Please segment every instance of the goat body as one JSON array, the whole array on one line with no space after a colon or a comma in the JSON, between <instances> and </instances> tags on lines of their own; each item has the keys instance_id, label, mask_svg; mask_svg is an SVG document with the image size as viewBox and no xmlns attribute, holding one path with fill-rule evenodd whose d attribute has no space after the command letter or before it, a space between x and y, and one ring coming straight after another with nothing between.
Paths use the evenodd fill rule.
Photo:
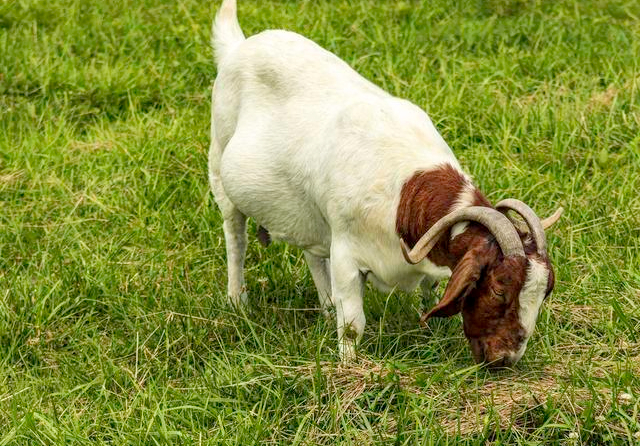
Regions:
<instances>
[{"instance_id":1,"label":"goat body","mask_svg":"<svg viewBox=\"0 0 640 446\"><path fill-rule=\"evenodd\" d=\"M381 290L396 288L411 292L423 281L430 283L449 276L461 254L442 261L424 260L414 265L406 262L399 245L399 233L404 236L400 213L403 187L416 174L431 175L429 206L424 206L420 231L428 229L427 220L440 217L456 208L475 204L490 205L482 199L425 112L408 101L393 97L362 77L339 58L298 34L279 30L265 31L245 39L237 24L235 0L225 0L214 24L214 39L218 68L213 94L211 148L209 158L210 183L224 220L228 267L228 293L233 305L246 304L243 269L246 246L246 217L253 217L272 237L303 248L323 307L336 306L340 351L344 360L354 356L354 345L363 333L365 321L362 304L364 282L368 279ZM466 222L454 227L453 236L465 231ZM446 187L453 177L455 186ZM449 173L439 178L437 172Z\"/></svg>"}]
</instances>

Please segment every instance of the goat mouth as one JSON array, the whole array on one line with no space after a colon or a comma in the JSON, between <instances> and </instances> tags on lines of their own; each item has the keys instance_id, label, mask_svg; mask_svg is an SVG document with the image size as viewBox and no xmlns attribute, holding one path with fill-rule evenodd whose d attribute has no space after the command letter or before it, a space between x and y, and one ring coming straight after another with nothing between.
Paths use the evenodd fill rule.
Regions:
<instances>
[{"instance_id":1,"label":"goat mouth","mask_svg":"<svg viewBox=\"0 0 640 446\"><path fill-rule=\"evenodd\" d=\"M482 364L489 369L496 370L508 368L514 365L516 361L513 360L513 356L501 351L498 355L488 351L487 344L481 340L476 338L473 338L469 340L473 358L477 364Z\"/></svg>"},{"instance_id":2,"label":"goat mouth","mask_svg":"<svg viewBox=\"0 0 640 446\"><path fill-rule=\"evenodd\" d=\"M485 361L485 365L488 369L495 370L499 370L508 368L512 366L513 364L511 360L510 360L508 356L504 356L489 362Z\"/></svg>"}]
</instances>

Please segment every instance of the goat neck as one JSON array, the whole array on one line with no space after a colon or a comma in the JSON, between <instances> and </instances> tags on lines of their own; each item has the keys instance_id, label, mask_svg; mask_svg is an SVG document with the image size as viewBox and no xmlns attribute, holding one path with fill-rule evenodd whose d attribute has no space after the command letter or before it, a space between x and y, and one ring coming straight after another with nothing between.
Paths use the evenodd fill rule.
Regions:
<instances>
[{"instance_id":1,"label":"goat neck","mask_svg":"<svg viewBox=\"0 0 640 446\"><path fill-rule=\"evenodd\" d=\"M462 207L475 206L493 207L485 197L462 172L447 163L432 170L417 172L405 183L402 189L396 220L396 230L409 247L413 247L422 236L439 220L446 215ZM486 228L476 223L458 223L452 227L448 235L441 238L427 256L430 261L439 266L446 266L452 269L470 248L494 239Z\"/></svg>"}]
</instances>

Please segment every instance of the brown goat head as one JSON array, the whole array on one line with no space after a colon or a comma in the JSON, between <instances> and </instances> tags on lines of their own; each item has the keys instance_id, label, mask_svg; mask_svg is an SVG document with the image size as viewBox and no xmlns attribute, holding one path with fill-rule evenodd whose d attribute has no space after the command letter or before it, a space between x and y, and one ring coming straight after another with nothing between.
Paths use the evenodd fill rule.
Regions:
<instances>
[{"instance_id":1,"label":"brown goat head","mask_svg":"<svg viewBox=\"0 0 640 446\"><path fill-rule=\"evenodd\" d=\"M528 341L533 331L541 304L553 289L554 275L550 262L532 249L530 238L522 233L522 238L527 256L503 256L498 246L492 241L469 250L458 263L454 269L443 296L439 303L429 311L424 313L421 320L424 324L430 317L448 317L462 312L464 332L470 344L472 354L476 362L483 362L492 367L510 366L516 363L524 353Z\"/></svg>"},{"instance_id":2,"label":"brown goat head","mask_svg":"<svg viewBox=\"0 0 640 446\"><path fill-rule=\"evenodd\" d=\"M419 172L407 181L403 187L396 222L404 258L413 265L427 259L435 264L450 267L452 273L442 298L434 308L423 313L420 321L423 326L430 317L448 317L462 312L465 335L469 341L473 356L477 362L485 362L493 366L512 365L522 357L534 328L542 302L552 291L554 284L554 273L547 255L545 230L557 222L562 213L562 208L546 219L540 220L530 207L516 199L504 199L493 207L468 179L450 165L431 171ZM512 211L522 219L508 215Z\"/></svg>"}]
</instances>

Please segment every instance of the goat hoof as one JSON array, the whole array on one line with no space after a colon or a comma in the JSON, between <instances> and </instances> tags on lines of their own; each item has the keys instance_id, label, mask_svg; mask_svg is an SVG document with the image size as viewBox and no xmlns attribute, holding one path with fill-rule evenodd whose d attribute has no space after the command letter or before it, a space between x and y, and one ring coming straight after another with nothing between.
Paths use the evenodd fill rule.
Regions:
<instances>
[{"instance_id":1,"label":"goat hoof","mask_svg":"<svg viewBox=\"0 0 640 446\"><path fill-rule=\"evenodd\" d=\"M245 289L241 292L236 294L230 294L226 297L228 297L228 304L233 308L237 310L242 309L247 307L248 301L248 295Z\"/></svg>"}]
</instances>

